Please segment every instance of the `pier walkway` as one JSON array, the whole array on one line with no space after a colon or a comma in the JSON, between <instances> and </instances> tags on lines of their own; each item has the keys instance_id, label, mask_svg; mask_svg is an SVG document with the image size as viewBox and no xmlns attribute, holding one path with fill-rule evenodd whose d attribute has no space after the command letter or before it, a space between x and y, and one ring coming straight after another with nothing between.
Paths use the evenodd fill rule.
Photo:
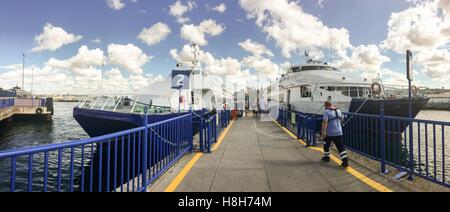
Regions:
<instances>
[{"instance_id":1,"label":"pier walkway","mask_svg":"<svg viewBox=\"0 0 450 212\"><path fill-rule=\"evenodd\" d=\"M338 165L339 160L335 157L328 165L320 161L322 154L320 148L306 148L304 144L288 131L273 121L262 121L258 118L248 117L233 122L224 132L210 154L197 153L186 156L176 164L163 176L147 189L148 191L185 192L301 192L305 191L322 192L371 192L410 191L404 186L391 182L384 176L374 171L352 164L350 168L344 169Z\"/></svg>"}]
</instances>

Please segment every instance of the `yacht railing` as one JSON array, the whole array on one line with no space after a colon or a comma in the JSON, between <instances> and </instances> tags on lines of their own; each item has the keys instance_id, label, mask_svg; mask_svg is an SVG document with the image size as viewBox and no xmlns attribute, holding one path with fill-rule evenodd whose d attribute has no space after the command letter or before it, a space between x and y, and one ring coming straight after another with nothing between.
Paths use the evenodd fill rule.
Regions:
<instances>
[{"instance_id":1,"label":"yacht railing","mask_svg":"<svg viewBox=\"0 0 450 212\"><path fill-rule=\"evenodd\" d=\"M172 112L169 98L164 96L146 95L136 95L94 95L86 96L84 99L80 100L76 107L84 109L98 110L118 112L129 113L137 113L142 114L146 105L149 109L151 113L161 113Z\"/></svg>"}]
</instances>

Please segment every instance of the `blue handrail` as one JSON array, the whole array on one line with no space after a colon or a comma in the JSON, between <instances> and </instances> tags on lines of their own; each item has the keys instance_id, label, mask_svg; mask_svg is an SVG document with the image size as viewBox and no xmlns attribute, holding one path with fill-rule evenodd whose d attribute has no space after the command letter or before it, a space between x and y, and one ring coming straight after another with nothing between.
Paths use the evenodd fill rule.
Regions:
<instances>
[{"instance_id":1,"label":"blue handrail","mask_svg":"<svg viewBox=\"0 0 450 212\"><path fill-rule=\"evenodd\" d=\"M446 153L449 147L445 142L450 135L450 122L413 119L401 117L385 116L383 108L380 115L348 113L343 113L344 133L344 141L347 147L354 152L369 158L380 162L380 170L385 174L387 165L399 170L425 179L450 188L450 182L448 178L450 168L449 157ZM281 109L280 108L278 122L285 127L293 132L297 133L298 138L304 139L310 145L316 145L316 135L320 130L320 126L321 118L297 112L293 112ZM291 114L295 114L296 120L292 121ZM409 130L413 132L409 136Z\"/></svg>"},{"instance_id":2,"label":"blue handrail","mask_svg":"<svg viewBox=\"0 0 450 212\"><path fill-rule=\"evenodd\" d=\"M9 108L14 106L14 98L0 98L0 109Z\"/></svg>"},{"instance_id":3,"label":"blue handrail","mask_svg":"<svg viewBox=\"0 0 450 212\"><path fill-rule=\"evenodd\" d=\"M10 192L21 191L44 191L85 192L146 191L148 186L185 154L191 151L193 146L192 133L192 114L188 114L152 124L148 124L148 116L143 117L143 126L137 128L111 134L77 141L69 141L58 144L53 144L36 147L18 149L0 152L0 191L8 187Z\"/></svg>"},{"instance_id":4,"label":"blue handrail","mask_svg":"<svg viewBox=\"0 0 450 212\"><path fill-rule=\"evenodd\" d=\"M209 118L200 120L199 143L199 148L201 152L211 153L211 150L212 144L217 142L219 134L229 125L231 113L229 110L224 110L222 111L221 111L217 114L209 117Z\"/></svg>"}]
</instances>

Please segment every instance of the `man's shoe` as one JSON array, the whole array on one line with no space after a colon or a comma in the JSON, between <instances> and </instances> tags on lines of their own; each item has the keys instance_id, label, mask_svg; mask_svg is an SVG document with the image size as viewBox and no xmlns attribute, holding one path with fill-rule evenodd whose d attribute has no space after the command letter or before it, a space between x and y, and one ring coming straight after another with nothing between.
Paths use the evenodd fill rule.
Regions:
<instances>
[{"instance_id":1,"label":"man's shoe","mask_svg":"<svg viewBox=\"0 0 450 212\"><path fill-rule=\"evenodd\" d=\"M324 162L329 163L330 162L330 158L328 157L323 157L321 160Z\"/></svg>"},{"instance_id":2,"label":"man's shoe","mask_svg":"<svg viewBox=\"0 0 450 212\"><path fill-rule=\"evenodd\" d=\"M342 164L341 165L342 167L347 168L349 167L349 163L348 160L343 160Z\"/></svg>"}]
</instances>

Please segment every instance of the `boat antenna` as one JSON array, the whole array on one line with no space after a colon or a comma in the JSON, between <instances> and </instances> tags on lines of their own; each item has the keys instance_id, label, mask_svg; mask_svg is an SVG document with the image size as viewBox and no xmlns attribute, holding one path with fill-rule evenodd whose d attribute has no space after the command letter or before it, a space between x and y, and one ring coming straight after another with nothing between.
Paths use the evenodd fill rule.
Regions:
<instances>
[{"instance_id":1,"label":"boat antenna","mask_svg":"<svg viewBox=\"0 0 450 212\"><path fill-rule=\"evenodd\" d=\"M332 32L333 31L329 30L330 34L329 38L330 38L329 54L329 62L331 65L332 61Z\"/></svg>"},{"instance_id":2,"label":"boat antenna","mask_svg":"<svg viewBox=\"0 0 450 212\"><path fill-rule=\"evenodd\" d=\"M194 67L194 69L197 67L198 63L199 62L197 58L199 53L199 50L197 44L193 43L192 45L191 43L193 58L195 59L192 62L192 63Z\"/></svg>"},{"instance_id":3,"label":"boat antenna","mask_svg":"<svg viewBox=\"0 0 450 212\"><path fill-rule=\"evenodd\" d=\"M310 57L309 59L310 53L309 55L309 50L305 50L304 56L305 58L307 63L311 62L310 61Z\"/></svg>"},{"instance_id":4,"label":"boat antenna","mask_svg":"<svg viewBox=\"0 0 450 212\"><path fill-rule=\"evenodd\" d=\"M23 72L22 77L22 88L20 89L24 90L24 85L25 71L25 59L26 55L24 54L22 54L23 58L23 62L22 60L23 64L22 63L23 67L22 65Z\"/></svg>"}]
</instances>

